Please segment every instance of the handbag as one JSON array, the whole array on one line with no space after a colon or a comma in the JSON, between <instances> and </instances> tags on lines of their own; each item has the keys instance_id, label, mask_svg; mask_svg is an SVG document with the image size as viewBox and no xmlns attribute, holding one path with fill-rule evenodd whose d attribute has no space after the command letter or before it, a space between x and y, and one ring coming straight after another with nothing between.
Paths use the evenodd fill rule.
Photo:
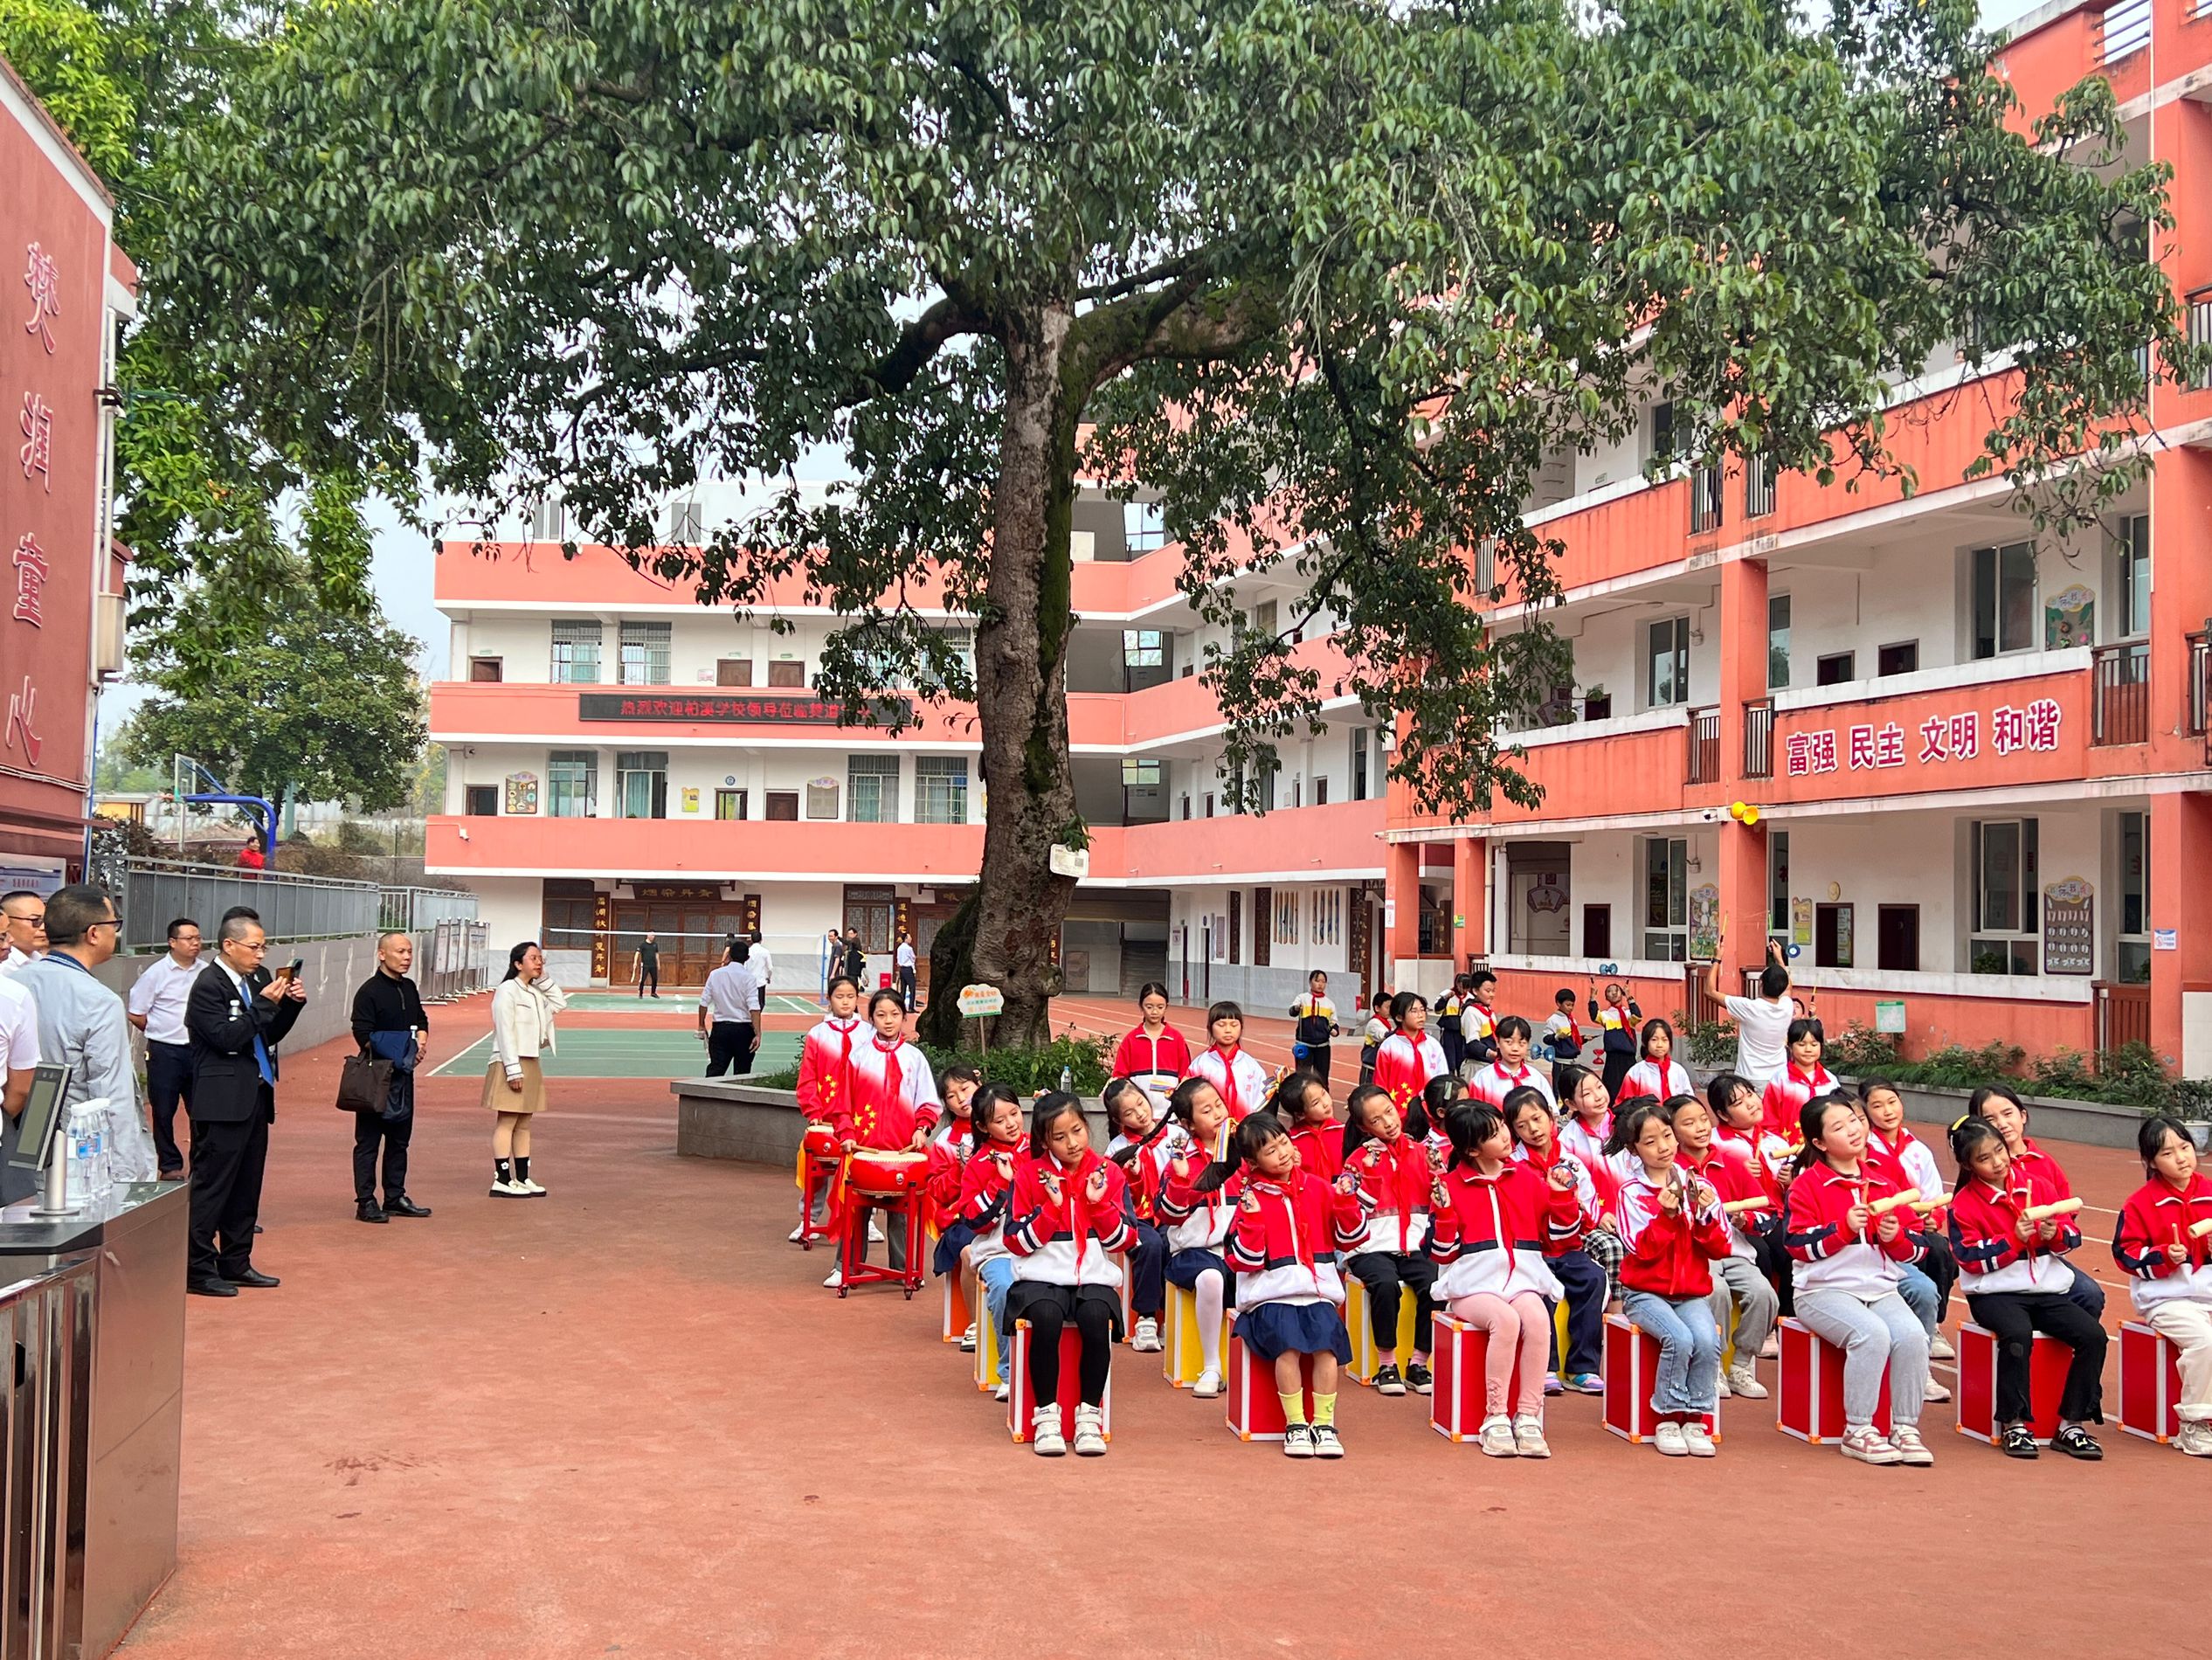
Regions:
<instances>
[{"instance_id":1,"label":"handbag","mask_svg":"<svg viewBox=\"0 0 2212 1660\"><path fill-rule=\"evenodd\" d=\"M342 1064L335 1103L337 1110L348 1112L382 1112L388 1096L393 1067L392 1062L374 1055L365 1044L357 1054L346 1057Z\"/></svg>"}]
</instances>

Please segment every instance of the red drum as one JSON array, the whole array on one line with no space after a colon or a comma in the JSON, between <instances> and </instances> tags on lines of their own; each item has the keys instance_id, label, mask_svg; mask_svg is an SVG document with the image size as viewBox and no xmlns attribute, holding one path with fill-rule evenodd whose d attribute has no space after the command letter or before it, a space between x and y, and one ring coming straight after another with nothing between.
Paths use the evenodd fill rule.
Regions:
<instances>
[{"instance_id":1,"label":"red drum","mask_svg":"<svg viewBox=\"0 0 2212 1660\"><path fill-rule=\"evenodd\" d=\"M833 1125L826 1122L817 1122L807 1124L803 1138L803 1148L806 1156L812 1159L834 1159L840 1156L840 1149Z\"/></svg>"},{"instance_id":2,"label":"red drum","mask_svg":"<svg viewBox=\"0 0 2212 1660\"><path fill-rule=\"evenodd\" d=\"M864 1198L898 1201L922 1186L926 1174L927 1155L921 1152L856 1149L850 1156L846 1179L848 1189Z\"/></svg>"}]
</instances>

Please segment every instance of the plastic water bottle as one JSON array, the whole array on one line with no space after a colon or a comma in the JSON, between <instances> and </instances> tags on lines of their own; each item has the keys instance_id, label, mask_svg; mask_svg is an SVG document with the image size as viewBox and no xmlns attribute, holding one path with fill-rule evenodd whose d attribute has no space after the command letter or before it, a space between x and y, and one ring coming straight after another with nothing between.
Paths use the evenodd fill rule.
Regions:
<instances>
[{"instance_id":1,"label":"plastic water bottle","mask_svg":"<svg viewBox=\"0 0 2212 1660\"><path fill-rule=\"evenodd\" d=\"M1074 1082L1071 1067L1064 1064L1060 1074L1059 1088L1063 1093L1074 1094Z\"/></svg>"},{"instance_id":2,"label":"plastic water bottle","mask_svg":"<svg viewBox=\"0 0 2212 1660\"><path fill-rule=\"evenodd\" d=\"M70 1107L64 1126L67 1203L75 1207L93 1202L96 1199L104 1165L100 1147L100 1131L105 1111L83 1103Z\"/></svg>"}]
</instances>

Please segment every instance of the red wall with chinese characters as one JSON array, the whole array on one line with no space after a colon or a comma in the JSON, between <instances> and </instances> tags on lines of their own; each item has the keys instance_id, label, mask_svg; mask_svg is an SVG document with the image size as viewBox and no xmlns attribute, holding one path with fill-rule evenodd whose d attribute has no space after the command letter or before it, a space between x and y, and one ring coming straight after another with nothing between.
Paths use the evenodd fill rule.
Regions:
<instances>
[{"instance_id":1,"label":"red wall with chinese characters","mask_svg":"<svg viewBox=\"0 0 2212 1660\"><path fill-rule=\"evenodd\" d=\"M109 550L96 546L100 518L100 381L110 248L107 202L98 183L11 74L0 66L0 862L15 854L80 859L88 762L93 611L98 570Z\"/></svg>"}]
</instances>

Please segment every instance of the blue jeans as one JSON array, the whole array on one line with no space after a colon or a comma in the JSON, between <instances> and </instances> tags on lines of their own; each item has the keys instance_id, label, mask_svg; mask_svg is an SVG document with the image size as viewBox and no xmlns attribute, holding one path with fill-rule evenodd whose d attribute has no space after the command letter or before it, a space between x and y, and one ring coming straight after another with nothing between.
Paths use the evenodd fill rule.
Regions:
<instances>
[{"instance_id":1,"label":"blue jeans","mask_svg":"<svg viewBox=\"0 0 2212 1660\"><path fill-rule=\"evenodd\" d=\"M1139 1222L1133 1224L1137 1240L1129 1252L1132 1311L1136 1317L1158 1318L1164 1309L1165 1271L1168 1253L1164 1234L1151 1224Z\"/></svg>"},{"instance_id":2,"label":"blue jeans","mask_svg":"<svg viewBox=\"0 0 2212 1660\"><path fill-rule=\"evenodd\" d=\"M1567 1311L1568 1352L1562 1367L1556 1328L1552 1334L1552 1371L1573 1374L1597 1373L1600 1368L1602 1332L1607 1288L1606 1273L1585 1251L1575 1248L1546 1262L1565 1289Z\"/></svg>"},{"instance_id":3,"label":"blue jeans","mask_svg":"<svg viewBox=\"0 0 2212 1660\"><path fill-rule=\"evenodd\" d=\"M1652 1410L1663 1415L1711 1413L1717 1407L1717 1380L1723 1343L1708 1297L1671 1300L1651 1292L1624 1290L1623 1310L1632 1323L1660 1342L1661 1357L1651 1399Z\"/></svg>"},{"instance_id":4,"label":"blue jeans","mask_svg":"<svg viewBox=\"0 0 2212 1660\"><path fill-rule=\"evenodd\" d=\"M1916 1263L1903 1264L1897 1292L1927 1333L1932 1337L1938 1326L1937 1313L1939 1299L1936 1284Z\"/></svg>"},{"instance_id":5,"label":"blue jeans","mask_svg":"<svg viewBox=\"0 0 2212 1660\"><path fill-rule=\"evenodd\" d=\"M1014 1276L1014 1262L1011 1256L1002 1255L987 1259L975 1269L984 1293L987 1313L998 1338L998 1378L1004 1383L1010 1376L1010 1334L1006 1327L1006 1312L1008 1296Z\"/></svg>"}]
</instances>

